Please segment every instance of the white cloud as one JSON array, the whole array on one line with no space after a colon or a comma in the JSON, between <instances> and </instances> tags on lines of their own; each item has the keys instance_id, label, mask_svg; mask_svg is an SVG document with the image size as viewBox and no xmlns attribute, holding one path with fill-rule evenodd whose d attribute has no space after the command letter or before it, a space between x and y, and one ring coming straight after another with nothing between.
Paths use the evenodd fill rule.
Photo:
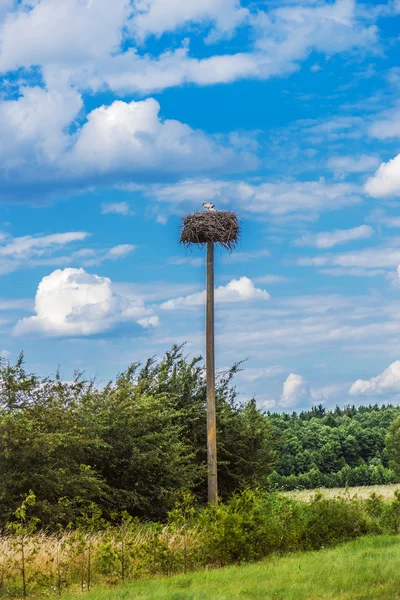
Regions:
<instances>
[{"instance_id":1,"label":"white cloud","mask_svg":"<svg viewBox=\"0 0 400 600\"><path fill-rule=\"evenodd\" d=\"M131 209L129 203L125 201L121 202L111 203L102 203L101 208L101 213L105 215L108 214L117 214L127 216L133 216L134 214Z\"/></svg>"},{"instance_id":2,"label":"white cloud","mask_svg":"<svg viewBox=\"0 0 400 600\"><path fill-rule=\"evenodd\" d=\"M30 311L32 307L32 303L30 300L14 298L10 299L6 298L0 298L0 311L26 310Z\"/></svg>"},{"instance_id":3,"label":"white cloud","mask_svg":"<svg viewBox=\"0 0 400 600\"><path fill-rule=\"evenodd\" d=\"M333 3L320 0L312 4L288 2L266 11L256 7L252 10L242 6L238 0L193 0L181 3L177 0L137 0L133 5L127 0L66 0L59 4L52 0L43 0L27 8L24 2L17 5L4 21L0 36L1 47L0 70L11 71L19 67L41 66L48 84L50 79L60 75L82 89L101 90L106 84L116 92L148 92L189 82L203 85L226 82L246 77L265 79L276 75L280 76L295 71L299 61L304 60L313 50L329 54L348 51L354 48L374 45L377 35L377 28L369 26L356 10L355 0L338 0ZM199 58L189 55L187 44L173 51L167 51L155 57L132 48L121 51L121 41L132 42L131 35L141 38L151 33L158 35L179 28L182 35L193 22L204 28L196 33L211 42L219 34L231 33L243 20L248 27L252 43L245 45L245 51L235 54L215 55L208 58ZM23 39L25 44L15 44L16 39ZM215 26L210 35L210 22Z\"/></svg>"},{"instance_id":4,"label":"white cloud","mask_svg":"<svg viewBox=\"0 0 400 600\"><path fill-rule=\"evenodd\" d=\"M0 256L5 258L22 259L28 259L37 256L41 256L47 250L54 250L72 242L84 240L89 234L85 232L67 232L65 233L60 233L43 236L26 236L15 238L4 246L0 246Z\"/></svg>"},{"instance_id":5,"label":"white cloud","mask_svg":"<svg viewBox=\"0 0 400 600\"><path fill-rule=\"evenodd\" d=\"M295 406L310 399L310 393L307 382L302 375L291 373L283 384L283 392L280 398L279 405L285 408L290 408Z\"/></svg>"},{"instance_id":6,"label":"white cloud","mask_svg":"<svg viewBox=\"0 0 400 600\"><path fill-rule=\"evenodd\" d=\"M327 167L333 171L338 177L344 177L350 173L363 173L372 171L377 168L379 164L379 160L376 156L364 155L360 155L356 156L343 156L331 157L327 162Z\"/></svg>"},{"instance_id":7,"label":"white cloud","mask_svg":"<svg viewBox=\"0 0 400 600\"><path fill-rule=\"evenodd\" d=\"M221 32L229 33L248 16L248 11L240 6L240 0L193 0L183 3L178 0L136 0L131 27L136 36L141 40L151 34L159 36L164 32L171 31L188 23L200 23L206 21L215 23L216 28Z\"/></svg>"},{"instance_id":8,"label":"white cloud","mask_svg":"<svg viewBox=\"0 0 400 600\"><path fill-rule=\"evenodd\" d=\"M106 253L105 258L106 259L116 260L117 259L128 256L130 254L135 250L136 246L128 244L122 244L112 248Z\"/></svg>"},{"instance_id":9,"label":"white cloud","mask_svg":"<svg viewBox=\"0 0 400 600\"><path fill-rule=\"evenodd\" d=\"M183 174L213 172L225 169L229 171L252 169L258 165L257 159L247 151L241 152L220 143L213 138L176 120L162 120L159 115L160 105L152 98L137 102L114 101L110 106L103 106L90 112L82 126L73 133L68 134L64 131L71 125L81 106L81 97L75 91L65 95L36 88L25 89L22 96L16 100L0 101L0 127L5 131L0 141L0 172L1 196L6 199L16 196L25 199L29 189L29 197L42 202L43 197L60 188L72 191L106 183L118 183L177 177ZM114 205L113 210L124 210Z\"/></svg>"},{"instance_id":10,"label":"white cloud","mask_svg":"<svg viewBox=\"0 0 400 600\"><path fill-rule=\"evenodd\" d=\"M257 403L258 406L263 410L267 411L271 410L276 407L276 402L274 399L268 398L265 399L257 397L256 399Z\"/></svg>"},{"instance_id":11,"label":"white cloud","mask_svg":"<svg viewBox=\"0 0 400 600\"><path fill-rule=\"evenodd\" d=\"M185 257L172 257L168 259L168 263L174 265L180 266L183 265L188 264L194 267L204 267L205 263L204 258L196 257L198 258L192 258L187 256Z\"/></svg>"},{"instance_id":12,"label":"white cloud","mask_svg":"<svg viewBox=\"0 0 400 600\"><path fill-rule=\"evenodd\" d=\"M256 288L251 280L245 276L239 279L230 281L226 286L219 286L215 291L215 301L219 303L227 303L260 300L268 300L270 296L267 291ZM205 304L205 290L188 296L184 296L169 300L161 304L160 307L163 310L176 310L189 307L197 306Z\"/></svg>"},{"instance_id":13,"label":"white cloud","mask_svg":"<svg viewBox=\"0 0 400 600\"><path fill-rule=\"evenodd\" d=\"M301 266L315 266L317 267L332 266L352 268L358 268L375 269L395 267L400 263L400 248L390 247L376 247L354 252L346 252L334 254L328 254L312 257L299 258L296 263Z\"/></svg>"},{"instance_id":14,"label":"white cloud","mask_svg":"<svg viewBox=\"0 0 400 600\"><path fill-rule=\"evenodd\" d=\"M73 253L69 256L60 257L56 257L47 261L47 264L66 265L79 261L79 264L88 267L99 266L104 262L109 260L113 261L126 258L129 255L136 250L136 246L129 244L122 244L111 248L109 250L101 249L83 249ZM44 260L40 263L43 264Z\"/></svg>"},{"instance_id":15,"label":"white cloud","mask_svg":"<svg viewBox=\"0 0 400 600\"><path fill-rule=\"evenodd\" d=\"M25 2L19 4L13 12L9 13L3 24L0 36L2 50L0 60L0 70L8 71L21 67L27 67L34 65L65 67L77 66L101 59L117 49L122 39L122 27L129 14L129 0L92 0L64 0L58 3L51 0L42 0L38 2L33 2L29 8ZM24 40L24 44L17 44L15 40Z\"/></svg>"},{"instance_id":16,"label":"white cloud","mask_svg":"<svg viewBox=\"0 0 400 600\"><path fill-rule=\"evenodd\" d=\"M58 160L68 149L73 138L65 132L77 116L83 105L81 96L77 91L59 83L48 90L37 87L23 87L20 91L21 96L17 100L0 100L0 126L2 133L0 140L1 175L4 180L4 196L11 185L8 176L17 173L22 182L27 179L37 184L44 175L38 168L43 167L51 168L52 172L47 174L46 178L52 180L60 176Z\"/></svg>"},{"instance_id":17,"label":"white cloud","mask_svg":"<svg viewBox=\"0 0 400 600\"><path fill-rule=\"evenodd\" d=\"M395 361L381 374L368 380L358 380L354 383L352 385L349 392L353 396L366 394L377 395L385 393L396 393L400 392L400 361Z\"/></svg>"},{"instance_id":18,"label":"white cloud","mask_svg":"<svg viewBox=\"0 0 400 600\"><path fill-rule=\"evenodd\" d=\"M353 277L370 277L383 276L387 275L387 271L382 269L353 268L349 268L333 267L334 268L321 269L320 268L318 272L325 275L336 277L348 276Z\"/></svg>"},{"instance_id":19,"label":"white cloud","mask_svg":"<svg viewBox=\"0 0 400 600\"><path fill-rule=\"evenodd\" d=\"M400 196L400 154L393 159L386 163L382 163L375 175L368 180L365 187L367 193L374 197L378 198L390 196Z\"/></svg>"},{"instance_id":20,"label":"white cloud","mask_svg":"<svg viewBox=\"0 0 400 600\"><path fill-rule=\"evenodd\" d=\"M67 257L55 257L51 256L66 245L83 240L90 235L85 232L67 232L40 236L25 236L14 238L6 236L0 242L0 275L7 274L21 268L25 268L56 261L57 264L62 264ZM48 258L50 254L51 258Z\"/></svg>"},{"instance_id":21,"label":"white cloud","mask_svg":"<svg viewBox=\"0 0 400 600\"><path fill-rule=\"evenodd\" d=\"M330 385L319 388L314 388L310 390L310 396L313 403L324 403L331 400L334 397L342 396L348 392L348 384L340 384Z\"/></svg>"},{"instance_id":22,"label":"white cloud","mask_svg":"<svg viewBox=\"0 0 400 600\"><path fill-rule=\"evenodd\" d=\"M159 119L159 106L152 98L138 103L117 101L110 106L96 108L86 115L82 94L110 91L119 95L146 94L182 84L210 85L232 82L242 78L262 79L290 74L313 52L332 54L375 45L376 30L358 10L354 0L302 2L283 1L277 6L252 5L243 7L240 0L134 0L78 0L18 2L3 0L0 6L0 17L4 17L0 31L0 73L13 73L13 84L18 93L0 101L0 178L1 200L42 201L45 196L84 190L100 184L121 185L129 181L160 180L250 170L259 163L247 148L236 148L233 136L226 135L226 142L191 128L177 121ZM245 35L239 39L242 51L223 54L196 55L197 49L190 50L191 29L195 23L197 37L209 42L218 35L233 34L238 25L246 27ZM159 53L152 47L134 43L151 34L160 35L164 32L174 32L164 39ZM31 66L41 75L43 84L29 87ZM302 202L306 203L307 193L304 189Z\"/></svg>"},{"instance_id":23,"label":"white cloud","mask_svg":"<svg viewBox=\"0 0 400 600\"><path fill-rule=\"evenodd\" d=\"M138 322L142 327L146 328L151 327L155 327L159 325L159 318L156 314L152 316L143 318L138 320Z\"/></svg>"},{"instance_id":24,"label":"white cloud","mask_svg":"<svg viewBox=\"0 0 400 600\"><path fill-rule=\"evenodd\" d=\"M223 261L225 263L233 263L254 261L261 258L265 258L270 256L271 252L266 249L258 250L246 252L235 252L231 254L224 256Z\"/></svg>"},{"instance_id":25,"label":"white cloud","mask_svg":"<svg viewBox=\"0 0 400 600\"><path fill-rule=\"evenodd\" d=\"M256 283L265 284L272 284L289 282L291 278L284 276L272 274L266 274L268 275L263 275L255 278L252 280Z\"/></svg>"},{"instance_id":26,"label":"white cloud","mask_svg":"<svg viewBox=\"0 0 400 600\"><path fill-rule=\"evenodd\" d=\"M11 353L9 351L5 350L1 350L0 353L0 359L8 359L11 355Z\"/></svg>"},{"instance_id":27,"label":"white cloud","mask_svg":"<svg viewBox=\"0 0 400 600\"><path fill-rule=\"evenodd\" d=\"M400 137L400 107L396 107L380 114L380 115L372 124L369 128L368 132L370 136L383 140ZM392 78L395 74L392 71Z\"/></svg>"},{"instance_id":28,"label":"white cloud","mask_svg":"<svg viewBox=\"0 0 400 600\"><path fill-rule=\"evenodd\" d=\"M369 226L363 225L351 229L343 230L335 230L331 232L322 232L315 234L308 234L303 236L294 242L294 245L299 246L313 246L317 248L330 248L340 244L355 240L370 238L373 234L373 229Z\"/></svg>"},{"instance_id":29,"label":"white cloud","mask_svg":"<svg viewBox=\"0 0 400 600\"><path fill-rule=\"evenodd\" d=\"M23 335L38 334L51 337L87 336L107 331L122 322L136 321L144 327L155 326L158 322L152 310L145 307L143 301L139 296L129 299L115 293L112 288L112 283L109 278L92 275L81 269L68 268L63 270L57 270L43 278L38 287L35 299L35 307L36 315L20 320L14 328L15 335Z\"/></svg>"},{"instance_id":30,"label":"white cloud","mask_svg":"<svg viewBox=\"0 0 400 600\"><path fill-rule=\"evenodd\" d=\"M135 175L143 178L149 173L180 174L186 171L199 171L216 170L233 165L238 156L231 149L222 147L201 131L196 131L178 121L172 120L162 121L159 116L160 106L156 100L150 98L143 101L126 103L121 101L115 101L111 106L95 109L87 116L87 121L80 130L75 144L65 159L65 166L71 165L76 174L107 174L114 173L131 177ZM247 154L248 166L255 166L255 162ZM242 158L246 161L246 154Z\"/></svg>"},{"instance_id":31,"label":"white cloud","mask_svg":"<svg viewBox=\"0 0 400 600\"><path fill-rule=\"evenodd\" d=\"M288 370L284 367L279 365L274 365L274 366L262 368L246 368L241 374L241 378L246 381L252 382L260 379L267 378L272 378L282 374Z\"/></svg>"},{"instance_id":32,"label":"white cloud","mask_svg":"<svg viewBox=\"0 0 400 600\"><path fill-rule=\"evenodd\" d=\"M5 244L0 245L0 276L17 270L42 266L70 266L77 262L84 266L97 266L108 260L114 260L123 259L135 250L136 246L129 244L121 244L109 249L99 248L83 248L66 255L60 255L59 251L69 244L85 240L90 234L83 232L69 232L38 236L26 236L14 238L4 237Z\"/></svg>"},{"instance_id":33,"label":"white cloud","mask_svg":"<svg viewBox=\"0 0 400 600\"><path fill-rule=\"evenodd\" d=\"M317 181L268 183L252 184L245 181L225 181L205 179L188 179L172 185L157 185L141 187L142 193L156 201L168 204L172 210L181 204L187 204L194 207L200 206L203 201L213 201L219 209L227 206L237 208L248 214L268 214L279 217L296 213L315 213L326 210L331 211L361 202L361 195L358 186L348 183L328 183L322 178Z\"/></svg>"}]
</instances>

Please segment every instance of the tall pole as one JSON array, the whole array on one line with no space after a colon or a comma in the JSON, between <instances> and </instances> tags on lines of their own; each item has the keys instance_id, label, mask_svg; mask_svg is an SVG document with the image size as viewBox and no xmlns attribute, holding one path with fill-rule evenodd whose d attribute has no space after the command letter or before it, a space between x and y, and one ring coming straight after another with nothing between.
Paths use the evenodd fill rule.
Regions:
<instances>
[{"instance_id":1,"label":"tall pole","mask_svg":"<svg viewBox=\"0 0 400 600\"><path fill-rule=\"evenodd\" d=\"M207 445L208 467L208 502L216 505L218 501L217 469L216 421L215 392L215 353L214 330L214 244L211 242L207 242L207 280L206 303L206 372L207 394Z\"/></svg>"}]
</instances>

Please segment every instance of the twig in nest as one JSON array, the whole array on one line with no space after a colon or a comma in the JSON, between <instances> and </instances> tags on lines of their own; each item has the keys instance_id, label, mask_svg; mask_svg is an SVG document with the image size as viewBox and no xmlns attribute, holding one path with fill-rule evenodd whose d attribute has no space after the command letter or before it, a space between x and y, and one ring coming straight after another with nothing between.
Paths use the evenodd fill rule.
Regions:
<instances>
[{"instance_id":1,"label":"twig in nest","mask_svg":"<svg viewBox=\"0 0 400 600\"><path fill-rule=\"evenodd\" d=\"M223 211L207 212L200 211L187 215L182 220L182 229L180 238L180 242L187 247L193 244L198 244L203 246L210 242L217 244L226 249L232 251L239 241L240 233L240 227L237 215L229 211Z\"/></svg>"}]
</instances>

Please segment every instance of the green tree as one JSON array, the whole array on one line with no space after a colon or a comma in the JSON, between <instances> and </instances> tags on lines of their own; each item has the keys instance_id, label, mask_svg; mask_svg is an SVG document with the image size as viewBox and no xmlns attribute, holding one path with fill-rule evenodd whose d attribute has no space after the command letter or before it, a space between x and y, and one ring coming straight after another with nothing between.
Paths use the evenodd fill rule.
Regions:
<instances>
[{"instance_id":1,"label":"green tree","mask_svg":"<svg viewBox=\"0 0 400 600\"><path fill-rule=\"evenodd\" d=\"M386 447L390 460L390 466L396 473L400 474L400 416L393 421L388 430L386 438Z\"/></svg>"}]
</instances>

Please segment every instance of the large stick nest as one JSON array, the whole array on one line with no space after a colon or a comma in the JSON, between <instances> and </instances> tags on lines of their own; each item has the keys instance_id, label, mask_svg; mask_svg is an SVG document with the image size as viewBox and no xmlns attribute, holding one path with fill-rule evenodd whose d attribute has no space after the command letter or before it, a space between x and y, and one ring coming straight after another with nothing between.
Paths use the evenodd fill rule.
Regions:
<instances>
[{"instance_id":1,"label":"large stick nest","mask_svg":"<svg viewBox=\"0 0 400 600\"><path fill-rule=\"evenodd\" d=\"M182 220L182 227L180 239L180 243L188 247L193 244L198 244L203 246L210 242L217 244L230 251L236 246L239 240L240 232L240 227L237 215L229 211L199 211L194 213L186 215Z\"/></svg>"}]
</instances>

